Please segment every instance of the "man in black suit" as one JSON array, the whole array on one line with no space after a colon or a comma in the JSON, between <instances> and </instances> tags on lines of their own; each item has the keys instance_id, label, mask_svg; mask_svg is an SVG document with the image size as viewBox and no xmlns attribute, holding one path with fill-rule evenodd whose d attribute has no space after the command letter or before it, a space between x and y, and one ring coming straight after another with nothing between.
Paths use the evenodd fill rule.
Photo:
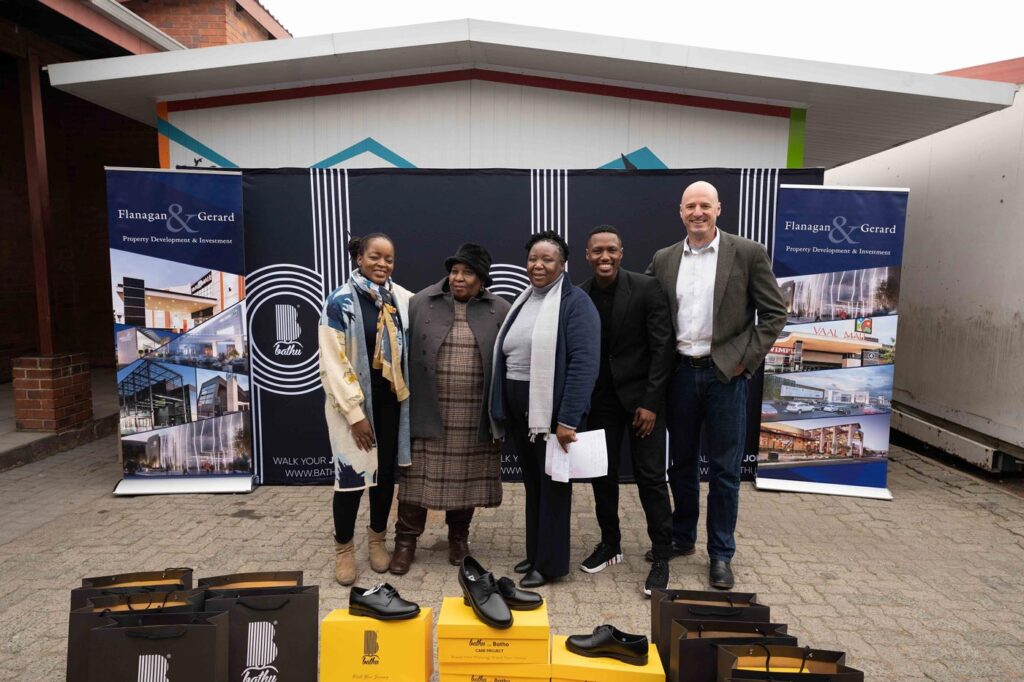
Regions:
<instances>
[{"instance_id":1,"label":"man in black suit","mask_svg":"<svg viewBox=\"0 0 1024 682\"><path fill-rule=\"evenodd\" d=\"M602 541L579 567L585 572L595 573L622 560L618 510L618 474L621 442L628 428L634 476L647 522L653 564L642 591L649 596L652 588L667 587L672 540L671 507L666 480L666 455L664 406L665 394L674 365L673 332L667 296L656 279L621 269L623 250L621 238L614 226L601 225L588 235L586 258L593 271L593 277L580 286L591 297L601 318L601 359L600 372L591 400L588 429L605 429L608 457L608 475L592 481Z\"/></svg>"}]
</instances>

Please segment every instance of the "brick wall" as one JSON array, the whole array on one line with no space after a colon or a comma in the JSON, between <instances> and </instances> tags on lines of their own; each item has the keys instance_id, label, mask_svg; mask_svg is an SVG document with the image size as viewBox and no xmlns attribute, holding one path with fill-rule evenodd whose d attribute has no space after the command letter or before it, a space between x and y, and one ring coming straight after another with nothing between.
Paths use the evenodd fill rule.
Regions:
<instances>
[{"instance_id":1,"label":"brick wall","mask_svg":"<svg viewBox=\"0 0 1024 682\"><path fill-rule=\"evenodd\" d=\"M85 352L94 366L114 366L113 311L109 264L109 247L104 166L159 167L155 135L152 128L47 86L44 101L53 234L47 245L51 269L51 308L55 338L55 352Z\"/></svg>"},{"instance_id":2,"label":"brick wall","mask_svg":"<svg viewBox=\"0 0 1024 682\"><path fill-rule=\"evenodd\" d=\"M91 384L88 357L84 354L79 353L42 357L24 357L14 360L14 407L16 423L19 430L63 431L88 421L92 417Z\"/></svg>"},{"instance_id":3,"label":"brick wall","mask_svg":"<svg viewBox=\"0 0 1024 682\"><path fill-rule=\"evenodd\" d=\"M270 35L247 13L236 6L234 0L130 0L123 5L189 48L198 48L266 40Z\"/></svg>"},{"instance_id":4,"label":"brick wall","mask_svg":"<svg viewBox=\"0 0 1024 682\"><path fill-rule=\"evenodd\" d=\"M19 93L17 62L12 58L0 55L0 114L0 158L4 159L0 166L0 268L0 346L0 382L11 381L11 358L37 350L37 324L31 235L28 220L28 204L25 174L25 161Z\"/></svg>"}]
</instances>

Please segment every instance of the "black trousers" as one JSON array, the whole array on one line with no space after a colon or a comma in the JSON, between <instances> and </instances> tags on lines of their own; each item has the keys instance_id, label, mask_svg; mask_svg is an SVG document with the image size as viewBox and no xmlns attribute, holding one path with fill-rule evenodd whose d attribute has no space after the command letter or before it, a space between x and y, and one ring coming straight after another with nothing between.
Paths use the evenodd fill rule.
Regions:
<instances>
[{"instance_id":1,"label":"black trousers","mask_svg":"<svg viewBox=\"0 0 1024 682\"><path fill-rule=\"evenodd\" d=\"M538 436L532 443L528 436L529 382L506 381L506 398L508 406L508 433L512 440L523 474L523 481L526 498L525 510L526 524L526 557L537 571L549 578L565 576L569 573L571 483L556 482L544 473L546 442Z\"/></svg>"},{"instance_id":2,"label":"black trousers","mask_svg":"<svg viewBox=\"0 0 1024 682\"><path fill-rule=\"evenodd\" d=\"M369 488L370 528L377 533L386 530L395 490L395 463L398 452L398 435L400 416L400 406L392 392L374 387L373 411L374 419L374 431L377 448L377 476L376 485ZM363 490L336 492L333 499L333 512L336 540L343 544L353 539L355 523Z\"/></svg>"},{"instance_id":3,"label":"black trousers","mask_svg":"<svg viewBox=\"0 0 1024 682\"><path fill-rule=\"evenodd\" d=\"M621 446L624 436L628 431L630 451L635 482L647 523L647 532L652 545L652 554L657 559L669 559L672 537L672 511L666 477L666 433L664 411L658 411L654 429L647 438L639 438L631 425L635 414L623 407L612 387L597 390L592 398L588 426L589 430L604 429L608 454L608 475L592 480L597 519L601 530L601 542L618 547L621 543L618 511L619 497L619 471Z\"/></svg>"}]
</instances>

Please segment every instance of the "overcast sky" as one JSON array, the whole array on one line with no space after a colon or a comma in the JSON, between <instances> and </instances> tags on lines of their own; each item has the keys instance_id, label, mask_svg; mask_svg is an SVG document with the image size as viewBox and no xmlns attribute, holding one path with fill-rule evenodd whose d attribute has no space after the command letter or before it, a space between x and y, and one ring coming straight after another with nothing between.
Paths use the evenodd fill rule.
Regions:
<instances>
[{"instance_id":1,"label":"overcast sky","mask_svg":"<svg viewBox=\"0 0 1024 682\"><path fill-rule=\"evenodd\" d=\"M748 0L719 0L712 2L633 0L605 3L616 10L595 12L596 3L565 0L509 0L502 2L455 0L364 2L329 2L325 0L262 0L263 5L296 37L445 20L471 18L738 51L928 73L933 73L1024 56L1024 42L1020 39L1024 16L1024 3L1019 0L976 0L968 3L944 1L914 2L907 0L779 0L775 2Z\"/></svg>"}]
</instances>

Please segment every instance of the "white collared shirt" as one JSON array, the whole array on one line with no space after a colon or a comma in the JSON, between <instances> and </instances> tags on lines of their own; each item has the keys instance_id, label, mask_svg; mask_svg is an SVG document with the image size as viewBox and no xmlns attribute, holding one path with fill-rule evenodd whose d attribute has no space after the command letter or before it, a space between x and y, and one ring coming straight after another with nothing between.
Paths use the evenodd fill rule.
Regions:
<instances>
[{"instance_id":1,"label":"white collared shirt","mask_svg":"<svg viewBox=\"0 0 1024 682\"><path fill-rule=\"evenodd\" d=\"M690 247L688 238L684 239L683 250L676 285L676 295L678 304L677 319L677 353L695 358L710 355L713 326L713 307L714 289L720 240L720 232L716 229L716 237L705 247L696 250Z\"/></svg>"}]
</instances>

